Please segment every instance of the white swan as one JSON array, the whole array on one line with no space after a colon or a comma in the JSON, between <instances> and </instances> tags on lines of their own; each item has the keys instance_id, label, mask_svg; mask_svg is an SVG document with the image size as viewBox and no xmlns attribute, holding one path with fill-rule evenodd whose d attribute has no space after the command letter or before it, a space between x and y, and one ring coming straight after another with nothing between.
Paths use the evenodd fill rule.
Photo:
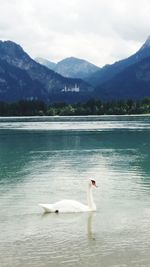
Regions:
<instances>
[{"instance_id":1,"label":"white swan","mask_svg":"<svg viewBox=\"0 0 150 267\"><path fill-rule=\"evenodd\" d=\"M65 199L52 204L40 204L38 205L44 209L44 212L49 213L53 212L56 213L62 213L77 212L81 212L96 211L96 206L93 199L92 192L92 186L93 186L97 187L96 182L95 180L89 180L88 184L87 195L87 200L88 204L86 205L83 204L77 201L68 199L69 200Z\"/></svg>"}]
</instances>

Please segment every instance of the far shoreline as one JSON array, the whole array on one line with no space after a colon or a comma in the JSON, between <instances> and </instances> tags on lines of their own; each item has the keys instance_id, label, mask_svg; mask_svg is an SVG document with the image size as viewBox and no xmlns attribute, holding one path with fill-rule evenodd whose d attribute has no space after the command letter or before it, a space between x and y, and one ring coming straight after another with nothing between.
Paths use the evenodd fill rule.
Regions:
<instances>
[{"instance_id":1,"label":"far shoreline","mask_svg":"<svg viewBox=\"0 0 150 267\"><path fill-rule=\"evenodd\" d=\"M16 119L21 118L27 118L25 119L32 118L38 118L36 119L44 118L42 119L47 118L75 118L90 117L88 118L97 117L130 117L128 116L133 117L138 117L142 116L146 117L150 116L150 113L146 114L142 114L142 113L140 114L110 114L94 115L50 115L52 116L48 115L42 115L44 116L39 115L35 115L19 116L0 116L0 119L7 118L12 118Z\"/></svg>"}]
</instances>

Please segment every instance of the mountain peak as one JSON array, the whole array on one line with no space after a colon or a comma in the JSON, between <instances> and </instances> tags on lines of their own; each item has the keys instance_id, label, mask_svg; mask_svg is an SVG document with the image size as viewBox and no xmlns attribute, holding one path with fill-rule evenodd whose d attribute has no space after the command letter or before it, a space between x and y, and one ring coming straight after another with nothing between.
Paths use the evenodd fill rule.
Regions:
<instances>
[{"instance_id":1,"label":"mountain peak","mask_svg":"<svg viewBox=\"0 0 150 267\"><path fill-rule=\"evenodd\" d=\"M83 79L90 74L91 74L99 69L97 66L83 59L78 58L71 56L64 59L63 59L56 64L57 63L54 63L42 58L36 58L35 60L39 63L43 65L44 65L50 69L54 70L56 73L60 74L65 77L72 78L78 78Z\"/></svg>"},{"instance_id":2,"label":"mountain peak","mask_svg":"<svg viewBox=\"0 0 150 267\"><path fill-rule=\"evenodd\" d=\"M83 60L78 58L77 58L70 56L72 57L68 57L61 60L56 64L59 65L63 65L66 64L64 65L70 64L74 64L72 65L77 64L81 64L86 61Z\"/></svg>"},{"instance_id":3,"label":"mountain peak","mask_svg":"<svg viewBox=\"0 0 150 267\"><path fill-rule=\"evenodd\" d=\"M8 40L4 41L0 40L0 48L4 49L8 50L7 51L11 49L12 50L14 50L23 51L22 47L16 43L12 41Z\"/></svg>"},{"instance_id":4,"label":"mountain peak","mask_svg":"<svg viewBox=\"0 0 150 267\"><path fill-rule=\"evenodd\" d=\"M99 69L98 67L91 63L86 60L78 58L71 56L72 57L68 57L58 62L55 69L56 72L66 77L79 78L83 79L90 74L91 74L93 73Z\"/></svg>"},{"instance_id":5,"label":"mountain peak","mask_svg":"<svg viewBox=\"0 0 150 267\"><path fill-rule=\"evenodd\" d=\"M27 62L29 58L29 56L27 54L20 45L14 42L9 40L7 41L1 41L0 39L0 58L6 60L7 60L8 63L12 63L12 61L17 63L19 61L22 59L26 59Z\"/></svg>"},{"instance_id":6,"label":"mountain peak","mask_svg":"<svg viewBox=\"0 0 150 267\"><path fill-rule=\"evenodd\" d=\"M140 51L144 50L145 49L150 48L150 36L148 36L148 37L143 45L140 49Z\"/></svg>"},{"instance_id":7,"label":"mountain peak","mask_svg":"<svg viewBox=\"0 0 150 267\"><path fill-rule=\"evenodd\" d=\"M68 63L77 64L83 64L87 63L85 64L95 65L86 60L80 58L76 58L76 57L71 56L66 58L65 58L58 62L58 64L64 63L62 64L66 63L67 65Z\"/></svg>"}]
</instances>

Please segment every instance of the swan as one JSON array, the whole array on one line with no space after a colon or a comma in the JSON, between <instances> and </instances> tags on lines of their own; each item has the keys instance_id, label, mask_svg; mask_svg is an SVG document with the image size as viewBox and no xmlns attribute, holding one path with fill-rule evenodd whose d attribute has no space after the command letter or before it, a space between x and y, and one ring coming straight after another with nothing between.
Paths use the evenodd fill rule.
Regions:
<instances>
[{"instance_id":1,"label":"swan","mask_svg":"<svg viewBox=\"0 0 150 267\"><path fill-rule=\"evenodd\" d=\"M66 199L62 200L52 204L39 204L40 207L43 208L45 213L66 213L77 212L81 212L96 211L96 206L93 199L92 190L92 186L97 187L96 182L95 180L90 180L88 181L87 194L87 200L88 204L86 205L74 200Z\"/></svg>"}]
</instances>

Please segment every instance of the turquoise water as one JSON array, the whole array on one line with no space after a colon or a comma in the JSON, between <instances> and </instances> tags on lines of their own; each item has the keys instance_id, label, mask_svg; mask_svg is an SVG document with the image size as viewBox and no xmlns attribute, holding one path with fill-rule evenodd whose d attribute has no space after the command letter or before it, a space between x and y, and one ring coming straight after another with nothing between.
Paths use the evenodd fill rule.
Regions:
<instances>
[{"instance_id":1,"label":"turquoise water","mask_svg":"<svg viewBox=\"0 0 150 267\"><path fill-rule=\"evenodd\" d=\"M150 261L150 177L150 116L91 116L87 117L65 117L9 118L0 118L0 209L1 213L0 220L0 266L9 267L51 267L58 266L74 267L79 266L84 267L95 266L106 267L150 267ZM63 198L76 199L86 204L86 185L89 178L95 178L99 187L93 191L94 198L97 208L96 213L66 214L43 214L37 203L52 203Z\"/></svg>"}]
</instances>

